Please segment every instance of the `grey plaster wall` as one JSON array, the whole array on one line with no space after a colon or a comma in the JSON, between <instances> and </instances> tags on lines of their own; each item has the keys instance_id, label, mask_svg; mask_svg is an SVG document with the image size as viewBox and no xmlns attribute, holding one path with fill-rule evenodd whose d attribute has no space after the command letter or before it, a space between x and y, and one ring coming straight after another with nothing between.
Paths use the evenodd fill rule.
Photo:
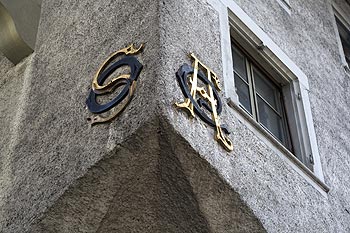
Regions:
<instances>
[{"instance_id":1,"label":"grey plaster wall","mask_svg":"<svg viewBox=\"0 0 350 233\"><path fill-rule=\"evenodd\" d=\"M26 104L22 107L16 142L11 154L2 155L0 159L2 164L6 163L7 173L1 181L0 232L26 232L44 213L76 178L83 175L87 169L107 154L115 150L115 146L135 131L143 121L153 117L155 99L151 98L156 90L153 81L156 77L158 51L159 47L158 24L158 2L134 1L43 1L41 19L36 45L36 54L33 58L30 79L27 84ZM137 93L118 123L102 125L89 129L86 119L89 115L85 103L94 73L110 53L125 47L133 42L137 44L146 43L145 52L138 57L145 69L139 79Z\"/></svg>"},{"instance_id":2,"label":"grey plaster wall","mask_svg":"<svg viewBox=\"0 0 350 233\"><path fill-rule=\"evenodd\" d=\"M38 224L32 228L32 232L193 232L265 232L260 222L240 198L218 175L188 144L182 137L172 130L168 122L159 120L144 123L141 128L113 153L107 156L96 164L81 178L73 182L69 188L49 210Z\"/></svg>"},{"instance_id":3,"label":"grey plaster wall","mask_svg":"<svg viewBox=\"0 0 350 233\"><path fill-rule=\"evenodd\" d=\"M25 84L28 78L28 71L30 68L30 64L32 57L29 57L16 66L15 67L3 56L0 61L1 63L0 90L0 107L1 111L0 120L0 138L1 172L0 180L1 182L1 188L3 191L6 186L11 185L11 173L8 168L9 168L8 162L18 134L17 130L20 117L21 108L25 102ZM0 198L3 202L4 199Z\"/></svg>"},{"instance_id":4,"label":"grey plaster wall","mask_svg":"<svg viewBox=\"0 0 350 233\"><path fill-rule=\"evenodd\" d=\"M175 78L175 71L184 63L189 62L187 54L191 51L222 77L221 51L218 13L205 0L153 1L132 0L128 1L98 1L84 0L77 2L60 0L43 2L35 55L13 68L1 57L0 62L6 82L0 86L1 129L0 228L1 232L263 232L350 232L349 143L350 130L349 119L349 78L341 67L328 1L292 1L292 14L288 15L274 0L260 1L241 0L237 2L244 10L307 75L310 83L310 98L325 180L331 189L326 199L244 124L236 118L232 109L225 104L221 118L232 131L231 138L235 146L233 152L227 153L214 139L214 130L197 119L189 119L186 114L175 109L173 104L184 99ZM146 43L145 51L137 57L144 66L133 100L123 113L111 123L88 128L86 119L89 115L85 105L92 77L101 62L112 52L132 43Z\"/></svg>"},{"instance_id":5,"label":"grey plaster wall","mask_svg":"<svg viewBox=\"0 0 350 233\"><path fill-rule=\"evenodd\" d=\"M21 63L14 67L5 57L2 58L1 63L1 72L0 85L1 91L0 96L1 121L0 126L1 134L1 143L0 154L8 156L11 145L11 141L15 138L17 133L16 130L19 120L19 113L21 110L21 108L25 102L24 96L25 90L25 85L28 78L28 71L30 70L30 66L32 58L32 55L21 62Z\"/></svg>"},{"instance_id":6,"label":"grey plaster wall","mask_svg":"<svg viewBox=\"0 0 350 233\"><path fill-rule=\"evenodd\" d=\"M13 66L9 60L2 54L0 54L0 70L1 74L0 72L1 77L5 77L4 76L11 67ZM4 79L6 78L2 78L2 80Z\"/></svg>"},{"instance_id":7,"label":"grey plaster wall","mask_svg":"<svg viewBox=\"0 0 350 233\"><path fill-rule=\"evenodd\" d=\"M334 19L329 10L330 6L330 1L291 1L292 9L291 16L287 15L274 1L268 3L254 4L248 1L241 1L240 5L255 22L269 34L273 39L302 70L308 76L310 85L310 99L320 154L326 182L330 185L331 189L328 202L329 210L324 220L317 219L317 225L323 221L331 227L330 232L349 232L349 196L349 182L349 139L350 135L349 118L350 114L349 109L350 104L349 85L350 79L342 67L333 23ZM342 1L335 1L344 11L350 13L349 5ZM305 215L306 219L310 220L311 216ZM316 211L312 216L319 216Z\"/></svg>"},{"instance_id":8,"label":"grey plaster wall","mask_svg":"<svg viewBox=\"0 0 350 233\"><path fill-rule=\"evenodd\" d=\"M326 183L331 187L328 198L324 197L300 176L241 122L234 117L233 110L226 106L221 118L234 133L231 137L235 147L233 152L228 154L217 144L213 141L214 132L196 119L188 119L186 115L170 107L164 107L165 115L170 118L178 132L186 138L191 144L221 175L241 196L262 222L267 232L350 232L349 196L349 152L349 77L341 66L339 52L328 1L292 1L292 15L287 14L276 1L236 1L243 9L282 49L302 70L309 77L311 105ZM161 43L164 61L162 73L167 79L164 95L173 102L181 100L183 97L174 79L174 72L186 59L186 52L193 51L218 73L222 75L220 48L219 22L217 13L208 6L205 1L178 1L174 2L166 1L161 22Z\"/></svg>"}]
</instances>

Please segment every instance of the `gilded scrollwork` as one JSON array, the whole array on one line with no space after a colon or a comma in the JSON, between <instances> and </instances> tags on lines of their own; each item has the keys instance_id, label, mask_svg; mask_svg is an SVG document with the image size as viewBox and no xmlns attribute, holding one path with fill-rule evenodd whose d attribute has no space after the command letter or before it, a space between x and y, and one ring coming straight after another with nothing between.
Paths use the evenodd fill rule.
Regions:
<instances>
[{"instance_id":1,"label":"gilded scrollwork","mask_svg":"<svg viewBox=\"0 0 350 233\"><path fill-rule=\"evenodd\" d=\"M216 133L215 138L227 151L233 151L233 145L229 138L224 134L229 134L229 132L225 126L220 124L219 116L222 110L222 103L218 91L221 90L218 76L214 72L201 62L199 60L192 52L189 57L193 60L192 66L184 64L180 67L176 74L177 79L185 99L183 103L175 103L176 107L184 110L192 117L198 116L202 120L211 126L215 128Z\"/></svg>"},{"instance_id":2,"label":"gilded scrollwork","mask_svg":"<svg viewBox=\"0 0 350 233\"><path fill-rule=\"evenodd\" d=\"M136 83L142 69L142 65L134 55L142 51L143 45L135 49L133 43L127 47L117 51L109 56L103 63L98 70L95 75L92 82L91 90L87 99L86 102L88 108L94 115L88 118L90 125L106 122L110 121L123 111L132 98L136 88ZM122 88L116 97L107 103L103 104L98 103L97 98L99 96L109 94L118 88ZM130 68L130 73L126 74L121 74L116 77L111 79L107 84L104 84L108 77L110 76L118 69L126 66ZM110 111L110 112L107 116L97 115ZM118 60L119 56L124 56Z\"/></svg>"}]
</instances>

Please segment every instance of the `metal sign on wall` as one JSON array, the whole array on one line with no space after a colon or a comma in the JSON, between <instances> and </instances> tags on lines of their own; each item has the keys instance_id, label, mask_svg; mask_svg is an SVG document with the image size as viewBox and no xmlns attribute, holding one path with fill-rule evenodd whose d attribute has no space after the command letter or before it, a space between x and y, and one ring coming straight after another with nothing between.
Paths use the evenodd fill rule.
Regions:
<instances>
[{"instance_id":1,"label":"metal sign on wall","mask_svg":"<svg viewBox=\"0 0 350 233\"><path fill-rule=\"evenodd\" d=\"M141 71L143 67L142 65L134 55L142 51L143 45L136 49L132 43L131 45L112 54L107 58L98 70L93 79L90 92L86 102L88 108L94 115L88 118L89 125L111 121L123 111L132 98L136 88L136 83ZM98 103L97 98L104 95L110 94L116 90L118 87L121 91L110 101L104 104ZM130 68L129 73L123 73L112 79L106 84L103 83L118 69L126 66ZM100 115L107 112L110 114ZM119 60L118 58L122 56Z\"/></svg>"},{"instance_id":2,"label":"metal sign on wall","mask_svg":"<svg viewBox=\"0 0 350 233\"><path fill-rule=\"evenodd\" d=\"M233 145L229 138L224 134L230 134L226 127L220 124L219 116L222 110L222 103L218 93L221 89L219 80L216 74L199 60L192 52L189 57L193 60L193 65L183 64L179 69L176 74L177 79L183 94L185 98L184 102L175 104L178 108L183 109L192 117L198 116L198 117L216 130L215 139L228 151L233 151Z\"/></svg>"}]
</instances>

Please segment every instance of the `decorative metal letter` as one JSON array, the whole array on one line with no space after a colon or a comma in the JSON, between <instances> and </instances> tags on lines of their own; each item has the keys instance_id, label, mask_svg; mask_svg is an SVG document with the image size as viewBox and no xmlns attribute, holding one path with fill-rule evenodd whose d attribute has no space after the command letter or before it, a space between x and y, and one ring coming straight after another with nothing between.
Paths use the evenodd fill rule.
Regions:
<instances>
[{"instance_id":1,"label":"decorative metal letter","mask_svg":"<svg viewBox=\"0 0 350 233\"><path fill-rule=\"evenodd\" d=\"M195 113L202 120L211 126L215 128L216 132L215 139L228 151L233 151L233 145L229 138L222 133L230 134L225 126L220 124L218 115L222 112L222 103L217 91L217 90L221 91L219 79L216 74L201 62L198 59L192 52L189 57L194 60L193 67L187 64L182 65L179 69L176 74L177 79L185 99L184 103L176 103L175 105L179 108L186 110L191 117L195 117ZM200 82L207 87L199 87ZM197 100L197 93L199 97ZM207 115L211 115L211 118Z\"/></svg>"},{"instance_id":2,"label":"decorative metal letter","mask_svg":"<svg viewBox=\"0 0 350 233\"><path fill-rule=\"evenodd\" d=\"M111 121L113 119L123 110L130 101L135 91L137 79L141 71L143 66L134 56L129 56L141 52L143 45L136 49L132 43L131 45L112 54L106 59L97 72L93 79L90 93L86 101L87 106L90 111L95 114L100 114L111 110L111 113L107 116L93 116L88 118L90 125ZM123 87L119 94L109 102L105 104L99 104L97 101L97 96L107 94L112 92L119 87ZM127 66L131 69L129 74L122 74L110 80L107 84L103 84L106 79L122 66ZM115 61L117 57L123 55L125 56L122 59Z\"/></svg>"}]
</instances>

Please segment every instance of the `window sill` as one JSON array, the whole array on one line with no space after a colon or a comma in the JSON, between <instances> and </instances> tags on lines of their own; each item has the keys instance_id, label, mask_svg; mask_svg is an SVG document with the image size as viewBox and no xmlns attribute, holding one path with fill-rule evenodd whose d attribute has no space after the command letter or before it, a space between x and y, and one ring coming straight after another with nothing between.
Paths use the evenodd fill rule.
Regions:
<instances>
[{"instance_id":1,"label":"window sill","mask_svg":"<svg viewBox=\"0 0 350 233\"><path fill-rule=\"evenodd\" d=\"M256 130L259 137L260 136L265 142L270 142L272 148L283 158L285 158L288 163L292 165L293 169L295 170L304 178L324 196L327 197L327 193L329 192L330 188L322 181L307 167L287 149L263 127L258 123L247 113L239 106L228 97L228 104L231 108L237 112L236 116L241 120L246 121L247 125L255 134Z\"/></svg>"}]
</instances>

